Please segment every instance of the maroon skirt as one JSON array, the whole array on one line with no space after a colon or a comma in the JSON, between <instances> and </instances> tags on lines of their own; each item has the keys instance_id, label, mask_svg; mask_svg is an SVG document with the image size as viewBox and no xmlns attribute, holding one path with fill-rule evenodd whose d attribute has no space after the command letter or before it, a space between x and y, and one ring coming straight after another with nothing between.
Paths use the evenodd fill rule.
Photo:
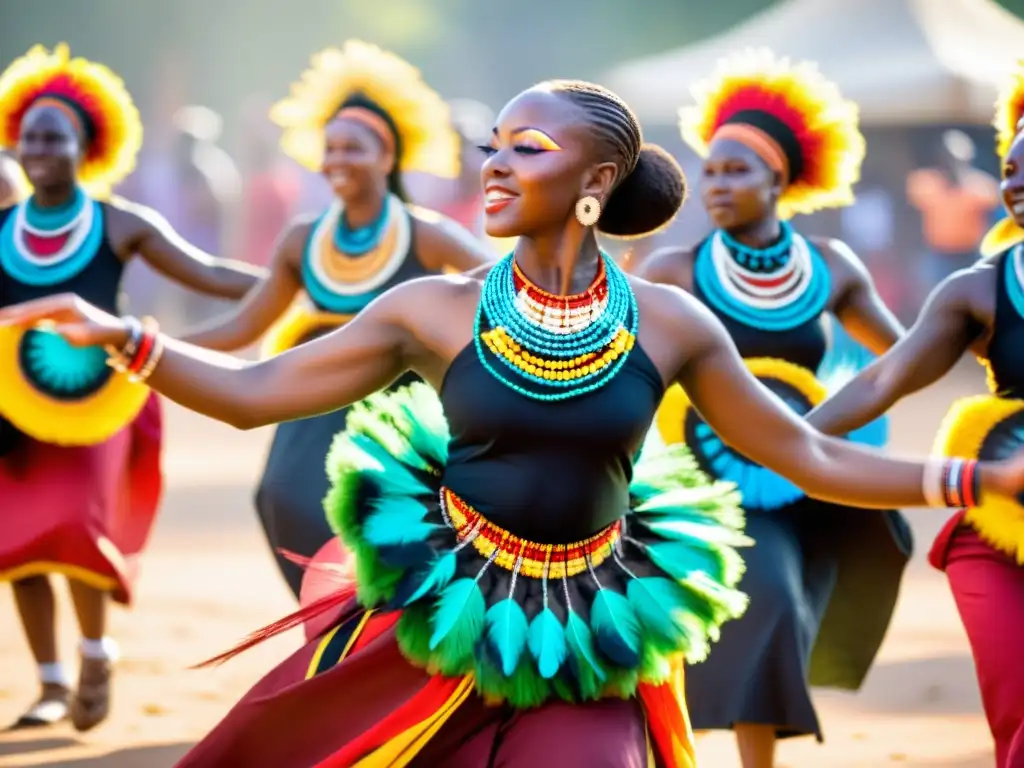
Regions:
<instances>
[{"instance_id":1,"label":"maroon skirt","mask_svg":"<svg viewBox=\"0 0 1024 768\"><path fill-rule=\"evenodd\" d=\"M929 558L932 565L946 573L970 643L986 717L995 743L997 768L1024 768L1024 666L1020 662L1020 639L1024 634L1024 568L1012 558L988 545L975 530L964 523L964 515L961 511L949 521L935 542Z\"/></svg>"},{"instance_id":2,"label":"maroon skirt","mask_svg":"<svg viewBox=\"0 0 1024 768\"><path fill-rule=\"evenodd\" d=\"M0 580L12 581L46 573L59 573L110 592L116 601L129 604L138 567L138 558L149 537L162 492L162 477L160 465L161 413L158 397L153 393L134 422L101 444L79 447L61 447L22 436L11 451L0 459Z\"/></svg>"}]
</instances>

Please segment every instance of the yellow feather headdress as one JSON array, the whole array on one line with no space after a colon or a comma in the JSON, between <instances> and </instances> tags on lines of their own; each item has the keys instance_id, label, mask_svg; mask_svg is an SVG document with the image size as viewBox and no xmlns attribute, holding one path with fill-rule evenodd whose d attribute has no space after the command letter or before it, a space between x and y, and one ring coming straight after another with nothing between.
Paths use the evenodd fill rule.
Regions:
<instances>
[{"instance_id":1,"label":"yellow feather headdress","mask_svg":"<svg viewBox=\"0 0 1024 768\"><path fill-rule=\"evenodd\" d=\"M1021 60L1008 78L1001 90L997 99L993 125L996 130L996 152L1001 159L1006 157L1018 133L1018 127L1024 114L1024 60ZM982 256L992 256L1002 252L1024 240L1024 230L1010 217L1006 217L995 224L984 237L980 246Z\"/></svg>"},{"instance_id":2,"label":"yellow feather headdress","mask_svg":"<svg viewBox=\"0 0 1024 768\"><path fill-rule=\"evenodd\" d=\"M273 106L270 114L272 121L284 129L280 144L284 152L311 170L320 170L324 149L324 128L348 98L359 95L373 102L388 114L397 128L402 151L398 162L401 171L417 171L452 179L459 174L459 138L452 125L448 106L441 97L424 82L419 71L401 58L374 45L351 39L340 49L330 48L313 55L310 66L292 86L290 95Z\"/></svg>"},{"instance_id":3,"label":"yellow feather headdress","mask_svg":"<svg viewBox=\"0 0 1024 768\"><path fill-rule=\"evenodd\" d=\"M747 122L766 133L784 133L781 143L788 156L794 156L800 164L780 196L777 210L781 217L788 218L797 213L810 213L822 208L843 206L853 202L853 187L860 177L860 168L866 153L866 144L858 126L858 106L842 97L836 85L826 79L812 62L792 63L789 59L776 57L768 49L747 49L721 60L715 73L692 89L696 104L680 109L680 129L684 140L702 156L706 156L717 131L724 125Z\"/></svg>"},{"instance_id":4,"label":"yellow feather headdress","mask_svg":"<svg viewBox=\"0 0 1024 768\"><path fill-rule=\"evenodd\" d=\"M133 171L142 142L143 129L140 116L122 80L106 66L79 57L71 58L68 46L63 42L50 51L38 44L9 65L0 76L0 148L13 149L17 146L23 117L39 97L54 97L72 105L87 123L87 141L78 171L78 181L92 192L106 192Z\"/></svg>"}]
</instances>

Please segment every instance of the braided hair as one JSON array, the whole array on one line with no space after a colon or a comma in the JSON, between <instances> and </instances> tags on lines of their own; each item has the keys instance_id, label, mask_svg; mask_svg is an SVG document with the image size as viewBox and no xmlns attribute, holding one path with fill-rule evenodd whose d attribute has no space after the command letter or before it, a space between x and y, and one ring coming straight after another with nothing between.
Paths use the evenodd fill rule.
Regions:
<instances>
[{"instance_id":1,"label":"braided hair","mask_svg":"<svg viewBox=\"0 0 1024 768\"><path fill-rule=\"evenodd\" d=\"M659 146L644 143L640 125L632 111L622 99L608 89L588 82L571 80L555 80L543 84L548 90L570 100L584 111L602 148L620 169L615 186L603 206L597 227L600 232L616 237L637 237L650 234L668 225L679 211L686 197L686 180L681 168L672 156Z\"/></svg>"}]
</instances>

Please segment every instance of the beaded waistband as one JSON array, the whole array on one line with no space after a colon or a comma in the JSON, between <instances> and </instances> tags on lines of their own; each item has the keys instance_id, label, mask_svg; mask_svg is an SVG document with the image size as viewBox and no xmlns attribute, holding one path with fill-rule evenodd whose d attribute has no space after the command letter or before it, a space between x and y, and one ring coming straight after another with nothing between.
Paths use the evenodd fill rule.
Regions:
<instances>
[{"instance_id":1,"label":"beaded waistband","mask_svg":"<svg viewBox=\"0 0 1024 768\"><path fill-rule=\"evenodd\" d=\"M446 524L456 531L461 546L472 545L482 557L505 569L526 577L540 579L546 574L549 579L575 576L599 565L612 555L614 546L621 536L621 521L616 521L592 536L577 542L561 544L544 544L529 541L516 536L487 520L471 506L447 488L442 488L440 496L441 512Z\"/></svg>"}]
</instances>

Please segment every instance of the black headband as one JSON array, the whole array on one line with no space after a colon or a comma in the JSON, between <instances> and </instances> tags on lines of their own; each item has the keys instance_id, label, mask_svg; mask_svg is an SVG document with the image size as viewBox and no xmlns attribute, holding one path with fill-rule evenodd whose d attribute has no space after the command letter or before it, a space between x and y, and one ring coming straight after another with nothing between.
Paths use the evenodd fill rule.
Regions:
<instances>
[{"instance_id":1,"label":"black headband","mask_svg":"<svg viewBox=\"0 0 1024 768\"><path fill-rule=\"evenodd\" d=\"M800 144L794 132L782 121L773 115L759 110L750 109L739 111L727 118L723 124L741 124L748 125L761 131L778 144L788 163L788 184L799 178L804 168L804 159Z\"/></svg>"}]
</instances>

